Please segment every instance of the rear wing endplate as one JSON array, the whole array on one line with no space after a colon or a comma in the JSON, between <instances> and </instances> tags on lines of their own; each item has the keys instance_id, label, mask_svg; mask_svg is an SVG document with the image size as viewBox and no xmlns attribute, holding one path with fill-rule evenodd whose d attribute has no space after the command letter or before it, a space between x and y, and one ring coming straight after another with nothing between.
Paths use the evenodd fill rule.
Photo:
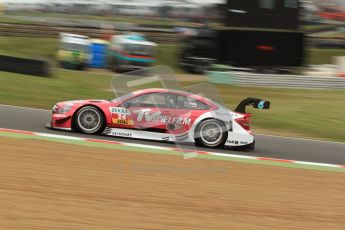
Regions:
<instances>
[{"instance_id":1,"label":"rear wing endplate","mask_svg":"<svg viewBox=\"0 0 345 230\"><path fill-rule=\"evenodd\" d=\"M250 105L251 106L253 106L253 108L260 109L269 109L270 107L270 103L271 102L256 98L248 98L244 100L240 102L240 103L235 110L235 112L242 113L246 113L246 107Z\"/></svg>"}]
</instances>

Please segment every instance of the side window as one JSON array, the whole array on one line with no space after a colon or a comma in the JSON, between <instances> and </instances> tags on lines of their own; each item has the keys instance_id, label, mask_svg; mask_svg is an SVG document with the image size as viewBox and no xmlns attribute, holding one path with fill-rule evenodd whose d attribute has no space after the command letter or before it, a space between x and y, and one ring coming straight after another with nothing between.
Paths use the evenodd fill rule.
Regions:
<instances>
[{"instance_id":1,"label":"side window","mask_svg":"<svg viewBox=\"0 0 345 230\"><path fill-rule=\"evenodd\" d=\"M197 104L197 109L200 110L205 110L209 109L209 106L202 102L198 100L196 100Z\"/></svg>"},{"instance_id":2,"label":"side window","mask_svg":"<svg viewBox=\"0 0 345 230\"><path fill-rule=\"evenodd\" d=\"M125 103L129 103L131 107L139 107L158 108L167 108L168 106L166 103L166 94L155 93L151 94L147 94L139 96Z\"/></svg>"},{"instance_id":3,"label":"side window","mask_svg":"<svg viewBox=\"0 0 345 230\"><path fill-rule=\"evenodd\" d=\"M181 96L182 95L178 96L177 97L176 108L181 109L198 110L206 110L210 108L204 103L191 97Z\"/></svg>"}]
</instances>

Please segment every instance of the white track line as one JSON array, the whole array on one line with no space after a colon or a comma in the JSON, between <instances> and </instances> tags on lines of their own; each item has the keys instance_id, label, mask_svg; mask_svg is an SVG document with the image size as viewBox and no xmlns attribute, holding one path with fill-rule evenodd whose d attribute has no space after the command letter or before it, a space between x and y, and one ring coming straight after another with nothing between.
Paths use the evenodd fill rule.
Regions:
<instances>
[{"instance_id":1,"label":"white track line","mask_svg":"<svg viewBox=\"0 0 345 230\"><path fill-rule=\"evenodd\" d=\"M29 107L17 106L4 104L0 104L0 106L9 107L19 108L26 109L35 110L48 111L52 111L50 110L45 109L33 108Z\"/></svg>"},{"instance_id":2,"label":"white track line","mask_svg":"<svg viewBox=\"0 0 345 230\"><path fill-rule=\"evenodd\" d=\"M165 150L169 150L172 149L168 147L156 146L149 145L143 144L131 143L127 143L124 145L129 146L135 147L146 148L154 149Z\"/></svg>"},{"instance_id":3,"label":"white track line","mask_svg":"<svg viewBox=\"0 0 345 230\"><path fill-rule=\"evenodd\" d=\"M212 155L226 157L236 158L249 159L254 159L254 160L258 158L259 157L253 156L240 155L234 154L228 154L222 153L212 152L208 152L209 155Z\"/></svg>"},{"instance_id":4,"label":"white track line","mask_svg":"<svg viewBox=\"0 0 345 230\"><path fill-rule=\"evenodd\" d=\"M200 151L202 154L206 154L215 156L219 156L228 158L232 158L247 159L260 161L273 162L281 162L286 161L286 163L305 165L324 167L339 168L345 168L345 166L343 165L331 164L325 163L311 162L292 160L283 159L269 158L253 156L249 156L233 154L227 154L214 152ZM16 132L20 134L37 136L53 138L71 140L90 142L94 142L95 139L84 138L74 137L64 135L32 132L26 134L20 132L24 132L20 130L15 130L7 129L0 128L0 132ZM137 144L122 142L113 142L116 144L127 146L137 147L141 148L150 149L154 149L169 150L176 151L176 148L163 147L148 145ZM187 152L189 150L181 150ZM189 157L186 155L186 159Z\"/></svg>"},{"instance_id":5,"label":"white track line","mask_svg":"<svg viewBox=\"0 0 345 230\"><path fill-rule=\"evenodd\" d=\"M36 136L40 136L44 137L55 138L63 139L74 140L84 141L84 138L75 137L71 136L63 135L56 134L42 133L36 133Z\"/></svg>"},{"instance_id":6,"label":"white track line","mask_svg":"<svg viewBox=\"0 0 345 230\"><path fill-rule=\"evenodd\" d=\"M338 168L339 166L334 164L320 163L312 162L298 161L294 161L295 163L300 164L307 165L318 166L327 167L331 167Z\"/></svg>"}]
</instances>

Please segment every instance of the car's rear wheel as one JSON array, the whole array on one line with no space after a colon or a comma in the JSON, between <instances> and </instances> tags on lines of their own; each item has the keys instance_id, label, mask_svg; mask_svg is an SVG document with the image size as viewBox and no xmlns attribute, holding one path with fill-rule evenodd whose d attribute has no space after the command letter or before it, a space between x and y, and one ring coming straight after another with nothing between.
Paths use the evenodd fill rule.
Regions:
<instances>
[{"instance_id":1,"label":"car's rear wheel","mask_svg":"<svg viewBox=\"0 0 345 230\"><path fill-rule=\"evenodd\" d=\"M74 126L77 130L77 131L88 134L97 134L102 133L105 127L105 120L102 112L97 108L93 106L85 106L78 110L74 118Z\"/></svg>"},{"instance_id":2,"label":"car's rear wheel","mask_svg":"<svg viewBox=\"0 0 345 230\"><path fill-rule=\"evenodd\" d=\"M224 145L225 142L227 138L226 128L224 123L220 121L213 119L209 119L211 120L206 120L201 122L196 129L195 134L195 140L197 144L202 145L208 147L218 147Z\"/></svg>"}]
</instances>

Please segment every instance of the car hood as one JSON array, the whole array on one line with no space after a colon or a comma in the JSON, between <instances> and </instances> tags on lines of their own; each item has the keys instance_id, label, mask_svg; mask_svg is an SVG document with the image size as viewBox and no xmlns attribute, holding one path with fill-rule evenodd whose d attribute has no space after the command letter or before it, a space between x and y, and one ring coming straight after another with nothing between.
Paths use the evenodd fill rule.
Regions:
<instances>
[{"instance_id":1,"label":"car hood","mask_svg":"<svg viewBox=\"0 0 345 230\"><path fill-rule=\"evenodd\" d=\"M72 104L70 105L78 104L95 103L105 103L109 102L108 100L100 99L88 99L84 100L78 100L64 101L60 103L67 104Z\"/></svg>"},{"instance_id":2,"label":"car hood","mask_svg":"<svg viewBox=\"0 0 345 230\"><path fill-rule=\"evenodd\" d=\"M87 104L91 104L98 105L98 103L101 107L101 105L105 105L109 103L110 103L110 101L102 99L87 99L85 100L77 100L65 101L59 102L55 105L58 107L64 106L68 105L67 106L79 107Z\"/></svg>"}]
</instances>

